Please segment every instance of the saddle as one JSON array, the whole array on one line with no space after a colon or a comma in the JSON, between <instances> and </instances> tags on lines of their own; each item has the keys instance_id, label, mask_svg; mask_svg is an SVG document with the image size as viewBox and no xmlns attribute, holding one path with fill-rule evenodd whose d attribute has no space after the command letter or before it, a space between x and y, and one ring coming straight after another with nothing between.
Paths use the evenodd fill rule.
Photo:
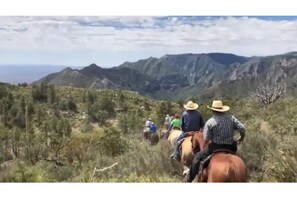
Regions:
<instances>
[{"instance_id":1,"label":"saddle","mask_svg":"<svg viewBox=\"0 0 297 198\"><path fill-rule=\"evenodd\" d=\"M182 142L186 139L186 137L193 136L195 132L196 133L199 131L189 131L191 132L186 132L185 137L184 138L178 141L177 145L180 150L181 150L181 146Z\"/></svg>"},{"instance_id":2,"label":"saddle","mask_svg":"<svg viewBox=\"0 0 297 198\"><path fill-rule=\"evenodd\" d=\"M168 134L168 136L175 130L182 130L180 128L174 127L168 132L166 132L168 131L164 132L164 134Z\"/></svg>"},{"instance_id":3,"label":"saddle","mask_svg":"<svg viewBox=\"0 0 297 198\"><path fill-rule=\"evenodd\" d=\"M181 128L179 127L173 127L172 130L181 130Z\"/></svg>"},{"instance_id":4,"label":"saddle","mask_svg":"<svg viewBox=\"0 0 297 198\"><path fill-rule=\"evenodd\" d=\"M186 138L183 138L177 142L178 147L179 149L182 143L185 139Z\"/></svg>"},{"instance_id":5,"label":"saddle","mask_svg":"<svg viewBox=\"0 0 297 198\"><path fill-rule=\"evenodd\" d=\"M215 154L222 153L235 155L235 154L232 150L226 149L217 149L213 151L211 155L210 155L206 158L200 162L199 170L198 172L198 176L199 180L201 180L203 172L203 170L207 168L209 163L211 159Z\"/></svg>"}]
</instances>

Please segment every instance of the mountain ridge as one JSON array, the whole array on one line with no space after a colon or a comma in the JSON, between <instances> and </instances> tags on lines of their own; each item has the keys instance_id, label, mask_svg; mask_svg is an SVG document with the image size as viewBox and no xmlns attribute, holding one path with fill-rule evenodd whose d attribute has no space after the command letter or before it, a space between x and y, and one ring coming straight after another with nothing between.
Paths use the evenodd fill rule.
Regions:
<instances>
[{"instance_id":1,"label":"mountain ridge","mask_svg":"<svg viewBox=\"0 0 297 198\"><path fill-rule=\"evenodd\" d=\"M144 95L159 99L172 99L176 100L194 97L199 98L233 96L247 97L251 89L255 88L259 82L266 83L285 83L293 88L294 94L297 74L297 59L296 52L290 52L273 56L251 57L238 56L233 54L213 52L215 53L191 54L193 53L171 55L167 54L159 58L150 57L146 59L141 59L135 62L125 62L118 66L110 68L102 68L94 63L79 70L64 72L60 72L46 76L34 83L39 83L43 82L48 84L95 88L104 89L125 89L138 92Z\"/></svg>"}]
</instances>

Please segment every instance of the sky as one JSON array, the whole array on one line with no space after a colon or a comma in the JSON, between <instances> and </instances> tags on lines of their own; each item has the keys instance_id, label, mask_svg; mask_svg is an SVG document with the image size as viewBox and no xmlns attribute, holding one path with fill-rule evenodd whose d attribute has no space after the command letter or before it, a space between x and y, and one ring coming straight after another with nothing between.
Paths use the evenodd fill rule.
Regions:
<instances>
[{"instance_id":1,"label":"sky","mask_svg":"<svg viewBox=\"0 0 297 198\"><path fill-rule=\"evenodd\" d=\"M85 66L94 63L102 67L118 66L126 61L132 62L151 57L161 57L167 54L198 53L220 52L248 56L262 56L279 54L297 50L297 17L289 16L264 16L258 17L238 16L234 17L230 16L159 16L130 16L117 17L107 16L101 17L75 16L71 17L63 16L59 17L49 16L30 16L26 17L0 16L0 65L11 64L44 64L74 66Z\"/></svg>"}]
</instances>

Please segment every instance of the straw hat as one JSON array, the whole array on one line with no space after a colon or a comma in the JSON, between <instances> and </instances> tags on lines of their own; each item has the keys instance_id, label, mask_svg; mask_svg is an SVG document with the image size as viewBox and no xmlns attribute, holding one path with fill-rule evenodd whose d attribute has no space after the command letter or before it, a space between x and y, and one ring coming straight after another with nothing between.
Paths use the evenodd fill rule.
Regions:
<instances>
[{"instance_id":1,"label":"straw hat","mask_svg":"<svg viewBox=\"0 0 297 198\"><path fill-rule=\"evenodd\" d=\"M224 112L229 111L230 107L226 105L223 105L222 101L220 100L213 100L212 105L211 107L208 106L206 107L214 111L220 112Z\"/></svg>"},{"instance_id":2,"label":"straw hat","mask_svg":"<svg viewBox=\"0 0 297 198\"><path fill-rule=\"evenodd\" d=\"M187 110L194 110L198 108L200 106L198 104L191 101L188 101L187 104L184 104L184 108Z\"/></svg>"}]
</instances>

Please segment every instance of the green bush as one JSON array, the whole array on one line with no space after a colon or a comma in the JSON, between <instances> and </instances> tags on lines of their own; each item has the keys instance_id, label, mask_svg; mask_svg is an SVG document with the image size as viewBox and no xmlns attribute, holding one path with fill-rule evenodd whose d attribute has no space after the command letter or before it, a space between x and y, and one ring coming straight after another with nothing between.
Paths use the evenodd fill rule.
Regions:
<instances>
[{"instance_id":1,"label":"green bush","mask_svg":"<svg viewBox=\"0 0 297 198\"><path fill-rule=\"evenodd\" d=\"M15 166L8 168L11 170L4 172L0 177L2 182L47 182L54 181L54 180L50 175L48 171L48 167L44 164L40 164L35 166L31 166L25 162L18 162Z\"/></svg>"},{"instance_id":2,"label":"green bush","mask_svg":"<svg viewBox=\"0 0 297 198\"><path fill-rule=\"evenodd\" d=\"M106 155L108 156L112 156L112 157L123 154L128 148L128 141L122 136L121 132L117 130L114 128L109 128L111 129L106 129L104 130L103 135L99 140L100 149L101 153Z\"/></svg>"},{"instance_id":3,"label":"green bush","mask_svg":"<svg viewBox=\"0 0 297 198\"><path fill-rule=\"evenodd\" d=\"M90 90L68 87L55 87L54 92L47 85L43 85L13 88L8 86L1 85L0 90L0 142L2 146L0 150L0 160L1 164L0 181L11 182L30 182L50 181L60 182L181 182L182 165L169 159L172 149L167 141L162 140L154 147L142 141L141 133L145 120L150 116L159 128L163 125L165 115L183 111L180 105L167 101L155 101L141 96L135 92L114 90ZM264 109L262 105L249 99L237 100L222 98L225 104L231 107L230 112L236 116L247 128L245 141L239 147L238 154L244 161L247 167L251 182L296 182L297 150L296 146L297 128L297 100L293 98L282 98ZM211 105L212 98L201 102L197 101L200 106L198 110L202 112L205 121L212 116L212 112L205 105ZM24 109L28 104L27 117ZM81 113L72 113L76 110ZM32 94L36 97L33 101ZM40 96L46 96L46 100Z\"/></svg>"}]
</instances>

